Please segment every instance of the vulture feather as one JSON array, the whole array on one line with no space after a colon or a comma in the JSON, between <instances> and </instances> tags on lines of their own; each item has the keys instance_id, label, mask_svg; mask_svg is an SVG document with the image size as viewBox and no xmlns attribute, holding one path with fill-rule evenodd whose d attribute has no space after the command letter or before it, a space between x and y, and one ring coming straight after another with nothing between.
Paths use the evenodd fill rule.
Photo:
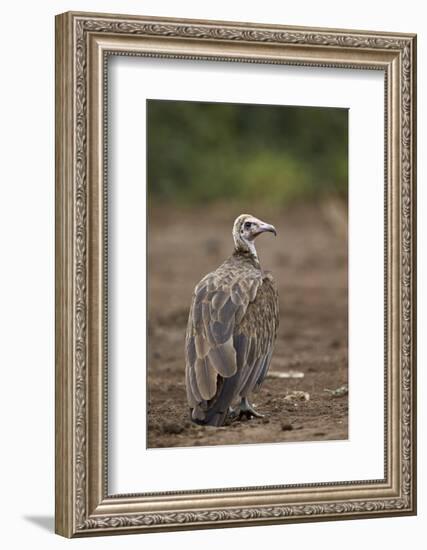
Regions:
<instances>
[{"instance_id":1,"label":"vulture feather","mask_svg":"<svg viewBox=\"0 0 427 550\"><path fill-rule=\"evenodd\" d=\"M185 349L186 369L185 381L191 418L195 423L218 426L223 425L228 416L235 418L242 416L261 416L249 403L248 399L251 393L259 389L267 373L271 359L279 321L278 294L272 274L262 271L257 255L254 243L255 238L263 232L277 233L274 227L250 215L243 214L236 219L233 226L234 253L214 271L208 274L196 285L191 303L187 328Z\"/></svg>"}]
</instances>

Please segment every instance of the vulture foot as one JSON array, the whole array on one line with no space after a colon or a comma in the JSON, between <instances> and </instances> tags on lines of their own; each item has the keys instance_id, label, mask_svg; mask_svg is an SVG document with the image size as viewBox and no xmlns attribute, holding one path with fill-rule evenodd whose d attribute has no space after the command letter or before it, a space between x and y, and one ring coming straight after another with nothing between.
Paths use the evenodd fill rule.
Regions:
<instances>
[{"instance_id":1,"label":"vulture foot","mask_svg":"<svg viewBox=\"0 0 427 550\"><path fill-rule=\"evenodd\" d=\"M260 413L251 405L246 397L243 397L239 405L233 412L231 416L233 420L239 420L243 418L249 419L253 417L258 418L264 418L265 415Z\"/></svg>"}]
</instances>

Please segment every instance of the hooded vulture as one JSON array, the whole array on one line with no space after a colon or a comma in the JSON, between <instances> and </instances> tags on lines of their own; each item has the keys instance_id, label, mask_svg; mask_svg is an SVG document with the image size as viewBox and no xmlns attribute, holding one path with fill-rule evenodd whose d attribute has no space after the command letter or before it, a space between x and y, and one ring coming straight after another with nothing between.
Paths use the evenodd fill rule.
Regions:
<instances>
[{"instance_id":1,"label":"hooded vulture","mask_svg":"<svg viewBox=\"0 0 427 550\"><path fill-rule=\"evenodd\" d=\"M222 426L227 419L262 417L249 402L250 394L259 389L267 373L271 359L279 321L278 293L272 274L261 269L254 243L256 237L264 232L277 233L274 227L250 215L242 214L235 221L233 227L234 251L216 270L206 275L195 287L190 309L185 342L186 371L185 376L187 395L192 421L199 424Z\"/></svg>"}]
</instances>

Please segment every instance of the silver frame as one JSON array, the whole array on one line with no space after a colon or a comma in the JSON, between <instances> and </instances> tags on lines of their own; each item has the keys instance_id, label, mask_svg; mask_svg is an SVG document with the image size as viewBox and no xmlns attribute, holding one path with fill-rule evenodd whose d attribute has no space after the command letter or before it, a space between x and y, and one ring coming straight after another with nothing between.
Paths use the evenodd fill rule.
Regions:
<instances>
[{"instance_id":1,"label":"silver frame","mask_svg":"<svg viewBox=\"0 0 427 550\"><path fill-rule=\"evenodd\" d=\"M169 530L416 514L416 500L415 343L416 271L415 190L416 36L409 34L306 28L69 12L56 17L56 412L56 532L66 537ZM109 495L107 486L106 303L106 138L107 62L108 55L131 55L245 63L263 63L379 70L385 73L385 173L386 199L385 220L386 344L385 479L354 482L311 484L123 495Z\"/></svg>"}]
</instances>

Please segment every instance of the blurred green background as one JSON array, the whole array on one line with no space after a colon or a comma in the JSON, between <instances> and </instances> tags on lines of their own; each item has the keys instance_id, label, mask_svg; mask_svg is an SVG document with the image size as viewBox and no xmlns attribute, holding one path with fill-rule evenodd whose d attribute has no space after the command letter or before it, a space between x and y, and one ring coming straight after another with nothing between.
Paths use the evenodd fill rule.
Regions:
<instances>
[{"instance_id":1,"label":"blurred green background","mask_svg":"<svg viewBox=\"0 0 427 550\"><path fill-rule=\"evenodd\" d=\"M348 181L348 109L192 102L180 101L147 100L147 109L149 201L173 201L176 205L221 200L259 201L278 206L295 201L312 201L327 196L347 197Z\"/></svg>"}]
</instances>

